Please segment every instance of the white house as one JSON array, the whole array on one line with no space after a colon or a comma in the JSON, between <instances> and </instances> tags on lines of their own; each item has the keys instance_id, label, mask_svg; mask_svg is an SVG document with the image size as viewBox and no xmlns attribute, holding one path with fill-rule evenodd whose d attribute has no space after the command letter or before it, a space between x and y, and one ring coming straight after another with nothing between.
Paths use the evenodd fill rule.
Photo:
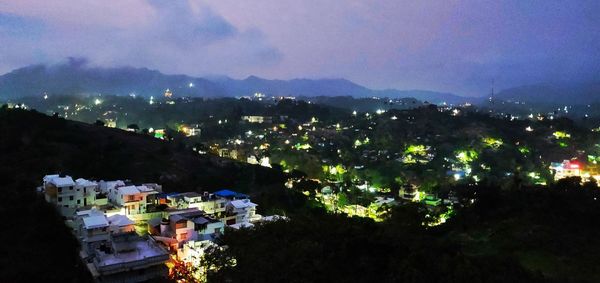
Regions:
<instances>
[{"instance_id":1,"label":"white house","mask_svg":"<svg viewBox=\"0 0 600 283\"><path fill-rule=\"evenodd\" d=\"M189 241L208 240L212 240L220 235L224 232L224 224L220 221L206 214L203 211L197 210L195 211L189 211L170 215L168 219L153 219L148 222L150 233L156 236L171 238L176 239L180 246L184 243Z\"/></svg>"},{"instance_id":2,"label":"white house","mask_svg":"<svg viewBox=\"0 0 600 283\"><path fill-rule=\"evenodd\" d=\"M187 208L196 208L199 210L203 211L207 214L212 215L224 213L225 211L226 204L228 201L227 199L205 192L201 194L194 192L189 192L180 194L178 196L174 196L182 202L185 203Z\"/></svg>"},{"instance_id":3,"label":"white house","mask_svg":"<svg viewBox=\"0 0 600 283\"><path fill-rule=\"evenodd\" d=\"M75 181L76 185L76 189L78 192L82 192L82 205L84 206L93 205L97 204L96 199L97 201L97 195L99 192L99 188L98 183L81 178L80 178Z\"/></svg>"},{"instance_id":4,"label":"white house","mask_svg":"<svg viewBox=\"0 0 600 283\"><path fill-rule=\"evenodd\" d=\"M97 183L83 179L78 179L74 182L71 176L63 176L54 174L56 175L48 175L43 178L43 190L46 201L55 204L60 210L62 215L67 216L72 216L77 208L95 205L98 185Z\"/></svg>"},{"instance_id":5,"label":"white house","mask_svg":"<svg viewBox=\"0 0 600 283\"><path fill-rule=\"evenodd\" d=\"M76 212L77 220L79 224L78 234L84 250L89 253L98 248L102 247L106 247L110 239L109 223L103 212L93 209Z\"/></svg>"},{"instance_id":6,"label":"white house","mask_svg":"<svg viewBox=\"0 0 600 283\"><path fill-rule=\"evenodd\" d=\"M228 225L239 223L244 223L253 222L258 220L262 217L256 213L256 208L257 204L253 203L248 199L239 199L237 200L233 200L229 202L226 206L226 210L228 215L235 215L235 222L230 219L226 221L227 226Z\"/></svg>"},{"instance_id":7,"label":"white house","mask_svg":"<svg viewBox=\"0 0 600 283\"><path fill-rule=\"evenodd\" d=\"M157 194L158 192L153 189L147 187L143 185L141 186L136 186L133 185L129 186L114 187L108 189L108 197L110 202L115 205L121 207L124 214L127 215L132 215L146 213L148 204L152 203L152 201L148 199L148 195Z\"/></svg>"}]
</instances>

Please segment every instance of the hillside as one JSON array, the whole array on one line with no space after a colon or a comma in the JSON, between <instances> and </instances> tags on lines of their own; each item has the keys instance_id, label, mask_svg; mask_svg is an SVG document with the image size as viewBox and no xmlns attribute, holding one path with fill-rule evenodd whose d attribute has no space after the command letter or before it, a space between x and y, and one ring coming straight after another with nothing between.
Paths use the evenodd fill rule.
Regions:
<instances>
[{"instance_id":1,"label":"hillside","mask_svg":"<svg viewBox=\"0 0 600 283\"><path fill-rule=\"evenodd\" d=\"M77 243L63 223L59 214L34 191L45 174L60 172L74 176L100 180L129 179L136 183L149 182L162 183L164 191L196 191L229 188L248 193L261 205L259 210L286 209L303 207L303 198L283 189L284 176L278 171L258 166L243 164L209 155L201 156L176 144L124 131L51 117L33 111L15 110L0 108L0 194L0 212L7 217L4 221L5 227L20 227L18 237L2 233L1 240L7 245L1 245L0 253L11 256L0 259L0 277L11 282L83 282L89 279L80 267L76 250Z\"/></svg>"}]
</instances>

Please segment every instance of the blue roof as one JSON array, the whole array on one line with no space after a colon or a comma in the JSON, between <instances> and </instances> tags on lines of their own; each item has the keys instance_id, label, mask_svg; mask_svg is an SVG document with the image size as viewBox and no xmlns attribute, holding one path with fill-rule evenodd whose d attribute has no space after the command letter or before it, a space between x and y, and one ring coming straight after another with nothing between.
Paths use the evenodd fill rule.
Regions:
<instances>
[{"instance_id":1,"label":"blue roof","mask_svg":"<svg viewBox=\"0 0 600 283\"><path fill-rule=\"evenodd\" d=\"M224 198L235 197L247 197L247 195L235 192L230 190L224 189L222 190L221 190L214 192L214 194L220 197L226 197Z\"/></svg>"}]
</instances>

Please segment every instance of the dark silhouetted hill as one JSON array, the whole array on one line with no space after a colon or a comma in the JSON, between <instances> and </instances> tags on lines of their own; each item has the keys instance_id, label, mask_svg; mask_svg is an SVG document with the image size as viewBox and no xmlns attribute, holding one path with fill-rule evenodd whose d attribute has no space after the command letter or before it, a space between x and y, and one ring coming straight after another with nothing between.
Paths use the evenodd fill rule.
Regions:
<instances>
[{"instance_id":1,"label":"dark silhouetted hill","mask_svg":"<svg viewBox=\"0 0 600 283\"><path fill-rule=\"evenodd\" d=\"M222 76L210 76L206 78L200 78L183 75L167 75L155 70L128 67L106 68L89 66L84 59L75 59L71 58L67 63L49 66L43 65L34 65L14 70L0 77L0 100L6 100L30 96L41 96L45 93L52 95L70 95L91 94L126 95L134 94L145 97L156 96L162 96L166 89L171 89L175 97L210 97L233 96L248 96L258 92L275 96L304 96L308 97L323 96L383 97L398 98L413 98L438 104L443 102L452 103L463 103L474 99L461 97L453 94L419 90L373 90L344 79L311 79L269 80L253 76L242 80L238 80Z\"/></svg>"}]
</instances>

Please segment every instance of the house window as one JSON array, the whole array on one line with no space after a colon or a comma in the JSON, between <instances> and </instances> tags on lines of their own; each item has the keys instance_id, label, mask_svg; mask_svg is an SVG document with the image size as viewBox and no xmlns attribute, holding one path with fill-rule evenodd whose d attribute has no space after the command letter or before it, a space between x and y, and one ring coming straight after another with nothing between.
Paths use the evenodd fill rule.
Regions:
<instances>
[{"instance_id":1,"label":"house window","mask_svg":"<svg viewBox=\"0 0 600 283\"><path fill-rule=\"evenodd\" d=\"M86 193L86 187L84 187L83 190L84 193Z\"/></svg>"},{"instance_id":2,"label":"house window","mask_svg":"<svg viewBox=\"0 0 600 283\"><path fill-rule=\"evenodd\" d=\"M58 202L62 202L62 197L58 197Z\"/></svg>"},{"instance_id":3,"label":"house window","mask_svg":"<svg viewBox=\"0 0 600 283\"><path fill-rule=\"evenodd\" d=\"M73 196L69 196L69 200L73 200L75 198Z\"/></svg>"},{"instance_id":4,"label":"house window","mask_svg":"<svg viewBox=\"0 0 600 283\"><path fill-rule=\"evenodd\" d=\"M77 204L80 204L80 200L77 200Z\"/></svg>"},{"instance_id":5,"label":"house window","mask_svg":"<svg viewBox=\"0 0 600 283\"><path fill-rule=\"evenodd\" d=\"M71 186L70 185L69 190L73 190L73 186Z\"/></svg>"},{"instance_id":6,"label":"house window","mask_svg":"<svg viewBox=\"0 0 600 283\"><path fill-rule=\"evenodd\" d=\"M62 188L60 187L58 187L57 190L59 193L62 192Z\"/></svg>"}]
</instances>

